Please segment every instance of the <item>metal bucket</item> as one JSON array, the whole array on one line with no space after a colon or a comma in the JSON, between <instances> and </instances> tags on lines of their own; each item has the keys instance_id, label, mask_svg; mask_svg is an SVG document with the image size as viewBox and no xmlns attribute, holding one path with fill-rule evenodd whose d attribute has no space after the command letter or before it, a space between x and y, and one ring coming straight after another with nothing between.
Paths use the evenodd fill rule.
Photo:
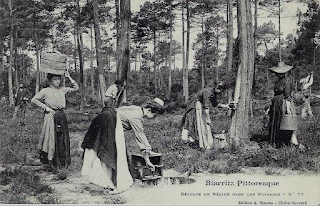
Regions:
<instances>
[{"instance_id":1,"label":"metal bucket","mask_svg":"<svg viewBox=\"0 0 320 206\"><path fill-rule=\"evenodd\" d=\"M287 114L283 114L281 119L280 126L280 130L297 130L298 128L298 119L297 115Z\"/></svg>"}]
</instances>

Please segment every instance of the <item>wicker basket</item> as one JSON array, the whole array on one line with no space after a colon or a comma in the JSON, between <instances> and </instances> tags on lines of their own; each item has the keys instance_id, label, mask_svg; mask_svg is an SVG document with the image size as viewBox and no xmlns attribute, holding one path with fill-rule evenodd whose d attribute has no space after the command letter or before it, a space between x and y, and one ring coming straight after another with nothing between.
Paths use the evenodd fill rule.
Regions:
<instances>
[{"instance_id":1,"label":"wicker basket","mask_svg":"<svg viewBox=\"0 0 320 206\"><path fill-rule=\"evenodd\" d=\"M280 130L297 130L298 128L298 119L297 115L287 114L283 114L281 119L280 126Z\"/></svg>"},{"instance_id":2,"label":"wicker basket","mask_svg":"<svg viewBox=\"0 0 320 206\"><path fill-rule=\"evenodd\" d=\"M41 53L40 62L40 70L46 73L50 73L59 75L63 75L66 71L66 56L58 52L57 51L53 52L46 51Z\"/></svg>"}]
</instances>

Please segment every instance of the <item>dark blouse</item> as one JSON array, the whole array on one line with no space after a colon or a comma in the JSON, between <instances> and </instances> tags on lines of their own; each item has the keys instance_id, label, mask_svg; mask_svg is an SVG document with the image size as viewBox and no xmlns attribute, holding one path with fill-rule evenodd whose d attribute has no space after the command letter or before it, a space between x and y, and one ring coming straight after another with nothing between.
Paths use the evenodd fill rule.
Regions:
<instances>
[{"instance_id":1,"label":"dark blouse","mask_svg":"<svg viewBox=\"0 0 320 206\"><path fill-rule=\"evenodd\" d=\"M210 87L202 89L195 94L195 95L190 98L190 101L188 105L188 108L195 108L195 103L198 101L200 101L204 108L209 108L210 104L211 103L213 107L216 107L218 104L217 97L217 93L215 92L213 87Z\"/></svg>"},{"instance_id":2,"label":"dark blouse","mask_svg":"<svg viewBox=\"0 0 320 206\"><path fill-rule=\"evenodd\" d=\"M290 80L287 78L283 78L279 79L275 84L274 89L274 95L284 95L285 98L290 98L291 94L291 87Z\"/></svg>"}]
</instances>

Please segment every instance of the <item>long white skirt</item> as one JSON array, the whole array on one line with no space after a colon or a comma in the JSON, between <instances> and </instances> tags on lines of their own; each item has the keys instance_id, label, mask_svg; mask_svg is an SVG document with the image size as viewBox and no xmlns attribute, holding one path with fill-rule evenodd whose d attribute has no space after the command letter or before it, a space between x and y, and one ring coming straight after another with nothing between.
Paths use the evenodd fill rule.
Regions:
<instances>
[{"instance_id":1,"label":"long white skirt","mask_svg":"<svg viewBox=\"0 0 320 206\"><path fill-rule=\"evenodd\" d=\"M211 149L213 146L213 138L210 125L207 125L206 122L206 116L202 108L202 104L198 100L196 103L196 116L197 132L199 139L199 147L202 148ZM194 141L192 137L189 137L189 131L186 129L184 127L181 134L181 138L186 141L190 141L192 142Z\"/></svg>"},{"instance_id":2,"label":"long white skirt","mask_svg":"<svg viewBox=\"0 0 320 206\"><path fill-rule=\"evenodd\" d=\"M203 110L202 109L202 105L199 100L196 103L196 113L197 127L199 138L199 147L202 148L211 149L213 145L213 137L211 131L210 125L206 124L205 115Z\"/></svg>"},{"instance_id":3,"label":"long white skirt","mask_svg":"<svg viewBox=\"0 0 320 206\"><path fill-rule=\"evenodd\" d=\"M116 138L117 160L117 172L116 176L117 182L117 187L113 184L112 179L112 168L107 165L101 161L97 156L97 154L94 150L90 149L85 149L84 160L81 175L85 178L90 182L103 187L108 187L113 189L117 188L119 190L125 190L129 188L133 184L133 180L128 167L126 152L126 148L125 144L124 133L121 121L119 116L117 112Z\"/></svg>"}]
</instances>

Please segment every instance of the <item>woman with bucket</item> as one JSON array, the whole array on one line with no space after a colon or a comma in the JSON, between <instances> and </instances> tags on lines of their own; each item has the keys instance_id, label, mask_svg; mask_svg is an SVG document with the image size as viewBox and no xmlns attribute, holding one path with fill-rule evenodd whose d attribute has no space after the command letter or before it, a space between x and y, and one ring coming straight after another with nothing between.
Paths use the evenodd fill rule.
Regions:
<instances>
[{"instance_id":1,"label":"woman with bucket","mask_svg":"<svg viewBox=\"0 0 320 206\"><path fill-rule=\"evenodd\" d=\"M180 126L182 130L182 139L186 141L194 142L195 140L199 140L199 148L212 149L213 139L210 126L211 122L209 110L210 103L214 107L226 108L230 109L231 104L226 104L218 103L217 100L219 94L224 91L225 86L223 82L221 81L213 85L215 86L211 87L205 88L201 90L192 97L189 102L186 110L182 118Z\"/></svg>"},{"instance_id":2,"label":"woman with bucket","mask_svg":"<svg viewBox=\"0 0 320 206\"><path fill-rule=\"evenodd\" d=\"M274 96L272 100L269 112L269 140L272 145L278 148L284 145L289 145L290 143L294 145L299 145L297 140L296 133L298 126L298 121L296 113L295 105L291 94L292 90L292 85L288 77L288 73L292 68L292 66L287 65L283 62L279 62L277 66L269 69L274 72L278 78L275 84L274 89Z\"/></svg>"},{"instance_id":3,"label":"woman with bucket","mask_svg":"<svg viewBox=\"0 0 320 206\"><path fill-rule=\"evenodd\" d=\"M145 160L147 165L153 170L155 169L148 156L154 154L144 132L144 124L145 120L152 119L165 111L163 109L164 103L160 98L155 98L154 100L150 101L143 107L133 105L129 106L123 106L116 109L111 105L106 105L98 116L93 119L87 133L86 134L81 146L84 150L84 159L81 173L84 178L90 182L105 188L105 191L111 194L117 194L126 190L133 185L133 179L129 171L124 134L124 130L134 130L136 141Z\"/></svg>"}]
</instances>

